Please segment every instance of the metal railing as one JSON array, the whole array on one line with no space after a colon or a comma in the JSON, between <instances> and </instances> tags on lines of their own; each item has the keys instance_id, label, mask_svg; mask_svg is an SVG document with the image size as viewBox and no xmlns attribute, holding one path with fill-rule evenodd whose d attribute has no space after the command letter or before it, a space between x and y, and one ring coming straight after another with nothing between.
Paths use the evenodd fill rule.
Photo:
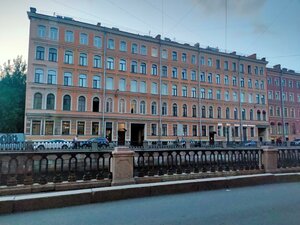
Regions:
<instances>
[{"instance_id":1,"label":"metal railing","mask_svg":"<svg viewBox=\"0 0 300 225\"><path fill-rule=\"evenodd\" d=\"M50 152L38 151L40 152L2 152L0 155L0 185L4 185L13 186L19 184L32 184L34 183L45 184L49 182L59 183L57 182L69 181L98 179L111 178L110 167L112 154L111 151L84 151L54 150Z\"/></svg>"},{"instance_id":2,"label":"metal railing","mask_svg":"<svg viewBox=\"0 0 300 225\"><path fill-rule=\"evenodd\" d=\"M277 160L278 162L277 167L280 168L285 168L300 167L300 149L278 149L278 156Z\"/></svg>"},{"instance_id":3,"label":"metal railing","mask_svg":"<svg viewBox=\"0 0 300 225\"><path fill-rule=\"evenodd\" d=\"M160 150L135 150L134 174L138 177L151 176L157 175L159 176L167 174L169 175L195 172L193 173L206 172L248 170L256 170L264 168L261 161L263 151L259 149L236 150L228 149L220 149L216 150L204 149L188 149L168 150L162 149Z\"/></svg>"}]
</instances>

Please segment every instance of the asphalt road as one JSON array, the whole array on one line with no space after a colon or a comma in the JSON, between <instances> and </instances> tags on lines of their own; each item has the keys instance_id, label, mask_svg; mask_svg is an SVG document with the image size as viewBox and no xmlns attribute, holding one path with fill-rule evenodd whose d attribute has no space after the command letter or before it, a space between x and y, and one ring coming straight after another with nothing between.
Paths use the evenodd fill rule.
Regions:
<instances>
[{"instance_id":1,"label":"asphalt road","mask_svg":"<svg viewBox=\"0 0 300 225\"><path fill-rule=\"evenodd\" d=\"M219 190L182 194L143 198L126 200L64 208L36 211L23 213L3 215L0 216L0 225L90 225L132 225L136 224L141 225L206 225L300 225L300 183L285 183L241 188L237 188L229 190Z\"/></svg>"}]
</instances>

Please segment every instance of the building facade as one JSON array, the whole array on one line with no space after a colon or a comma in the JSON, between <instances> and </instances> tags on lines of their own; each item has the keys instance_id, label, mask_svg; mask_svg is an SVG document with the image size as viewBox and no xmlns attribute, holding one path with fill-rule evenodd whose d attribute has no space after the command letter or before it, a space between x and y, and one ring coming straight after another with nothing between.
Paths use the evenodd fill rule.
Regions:
<instances>
[{"instance_id":1,"label":"building facade","mask_svg":"<svg viewBox=\"0 0 300 225\"><path fill-rule=\"evenodd\" d=\"M106 136L110 141L121 144L141 145L145 141L161 141L165 143L181 138L197 140L238 141L269 139L268 128L269 121L267 113L266 59L257 59L255 54L246 57L233 53L225 53L213 48L201 48L199 44L191 45L174 42L167 38L144 36L121 31L116 28L103 27L100 23L94 25L80 22L68 17L43 15L36 12L34 7L27 13L30 20L30 29L25 121L25 131L27 138L31 140L57 138L71 139L77 134L81 140L96 136Z\"/></svg>"},{"instance_id":2,"label":"building facade","mask_svg":"<svg viewBox=\"0 0 300 225\"><path fill-rule=\"evenodd\" d=\"M300 74L292 70L282 69L280 65L276 65L272 68L267 68L267 78L269 110L270 130L270 138L272 141L287 140L291 141L296 138L300 138L299 134L300 132Z\"/></svg>"}]
</instances>

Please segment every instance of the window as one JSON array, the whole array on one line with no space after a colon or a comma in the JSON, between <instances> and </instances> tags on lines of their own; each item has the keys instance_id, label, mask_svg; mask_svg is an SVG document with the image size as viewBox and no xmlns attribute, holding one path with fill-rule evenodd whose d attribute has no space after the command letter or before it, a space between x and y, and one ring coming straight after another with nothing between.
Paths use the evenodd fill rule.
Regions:
<instances>
[{"instance_id":1,"label":"window","mask_svg":"<svg viewBox=\"0 0 300 225\"><path fill-rule=\"evenodd\" d=\"M237 86L237 80L236 76L233 76L232 79L232 84L233 86Z\"/></svg>"},{"instance_id":2,"label":"window","mask_svg":"<svg viewBox=\"0 0 300 225\"><path fill-rule=\"evenodd\" d=\"M147 55L147 47L145 45L141 45L140 50L141 55Z\"/></svg>"},{"instance_id":3,"label":"window","mask_svg":"<svg viewBox=\"0 0 300 225\"><path fill-rule=\"evenodd\" d=\"M54 127L54 121L45 121L45 135L53 135Z\"/></svg>"},{"instance_id":4,"label":"window","mask_svg":"<svg viewBox=\"0 0 300 225\"><path fill-rule=\"evenodd\" d=\"M250 93L248 95L248 101L249 103L253 103L253 95L254 94Z\"/></svg>"},{"instance_id":5,"label":"window","mask_svg":"<svg viewBox=\"0 0 300 225\"><path fill-rule=\"evenodd\" d=\"M123 52L126 52L127 50L127 45L126 41L121 41L120 44L119 50Z\"/></svg>"},{"instance_id":6,"label":"window","mask_svg":"<svg viewBox=\"0 0 300 225\"><path fill-rule=\"evenodd\" d=\"M178 68L174 67L172 69L172 78L177 78L177 69Z\"/></svg>"},{"instance_id":7,"label":"window","mask_svg":"<svg viewBox=\"0 0 300 225\"><path fill-rule=\"evenodd\" d=\"M291 80L288 81L288 86L291 88L293 88L293 81Z\"/></svg>"},{"instance_id":8,"label":"window","mask_svg":"<svg viewBox=\"0 0 300 225\"><path fill-rule=\"evenodd\" d=\"M36 93L34 94L33 109L42 109L42 94L40 93Z\"/></svg>"},{"instance_id":9,"label":"window","mask_svg":"<svg viewBox=\"0 0 300 225\"><path fill-rule=\"evenodd\" d=\"M243 87L245 86L244 78L241 78L240 82L240 86Z\"/></svg>"},{"instance_id":10,"label":"window","mask_svg":"<svg viewBox=\"0 0 300 225\"><path fill-rule=\"evenodd\" d=\"M203 88L201 88L200 93L200 97L203 99L205 99L205 89Z\"/></svg>"},{"instance_id":11,"label":"window","mask_svg":"<svg viewBox=\"0 0 300 225\"><path fill-rule=\"evenodd\" d=\"M206 118L206 107L204 106L202 106L201 111L201 116L202 118Z\"/></svg>"},{"instance_id":12,"label":"window","mask_svg":"<svg viewBox=\"0 0 300 225\"><path fill-rule=\"evenodd\" d=\"M102 64L101 66L101 56L97 55L95 55L93 61L93 67L96 68L101 68Z\"/></svg>"},{"instance_id":13,"label":"window","mask_svg":"<svg viewBox=\"0 0 300 225\"><path fill-rule=\"evenodd\" d=\"M261 81L260 87L262 91L263 89L264 91L264 81Z\"/></svg>"},{"instance_id":14,"label":"window","mask_svg":"<svg viewBox=\"0 0 300 225\"><path fill-rule=\"evenodd\" d=\"M84 96L80 96L78 99L78 111L80 112L84 112L85 110L85 108L86 100Z\"/></svg>"},{"instance_id":15,"label":"window","mask_svg":"<svg viewBox=\"0 0 300 225\"><path fill-rule=\"evenodd\" d=\"M119 81L119 90L122 91L126 91L126 80L123 78L122 77Z\"/></svg>"},{"instance_id":16,"label":"window","mask_svg":"<svg viewBox=\"0 0 300 225\"><path fill-rule=\"evenodd\" d=\"M216 69L220 69L220 60L218 59L216 59Z\"/></svg>"},{"instance_id":17,"label":"window","mask_svg":"<svg viewBox=\"0 0 300 225\"><path fill-rule=\"evenodd\" d=\"M197 71L193 70L191 72L191 79L192 81L196 81L197 77L196 79L196 72Z\"/></svg>"},{"instance_id":18,"label":"window","mask_svg":"<svg viewBox=\"0 0 300 225\"><path fill-rule=\"evenodd\" d=\"M229 61L224 61L224 70L228 70L229 69L228 62Z\"/></svg>"},{"instance_id":19,"label":"window","mask_svg":"<svg viewBox=\"0 0 300 225\"><path fill-rule=\"evenodd\" d=\"M82 66L87 66L87 54L85 53L80 53L79 58L79 65Z\"/></svg>"},{"instance_id":20,"label":"window","mask_svg":"<svg viewBox=\"0 0 300 225\"><path fill-rule=\"evenodd\" d=\"M177 136L177 124L173 124L173 136Z\"/></svg>"},{"instance_id":21,"label":"window","mask_svg":"<svg viewBox=\"0 0 300 225\"><path fill-rule=\"evenodd\" d=\"M242 109L242 120L246 120L246 110L244 109Z\"/></svg>"},{"instance_id":22,"label":"window","mask_svg":"<svg viewBox=\"0 0 300 225\"><path fill-rule=\"evenodd\" d=\"M136 100L132 100L131 103L131 108L130 113L132 114L136 114L137 112L137 101Z\"/></svg>"},{"instance_id":23,"label":"window","mask_svg":"<svg viewBox=\"0 0 300 225\"><path fill-rule=\"evenodd\" d=\"M208 83L212 83L213 82L212 79L212 75L213 74L209 73L207 79L208 77L207 81L208 79Z\"/></svg>"},{"instance_id":24,"label":"window","mask_svg":"<svg viewBox=\"0 0 300 225\"><path fill-rule=\"evenodd\" d=\"M168 57L168 53L166 49L163 49L162 52L162 57L163 59L167 59Z\"/></svg>"},{"instance_id":25,"label":"window","mask_svg":"<svg viewBox=\"0 0 300 225\"><path fill-rule=\"evenodd\" d=\"M134 43L131 45L131 53L136 54L138 53L138 45Z\"/></svg>"},{"instance_id":26,"label":"window","mask_svg":"<svg viewBox=\"0 0 300 225\"><path fill-rule=\"evenodd\" d=\"M43 78L44 74L44 71L41 69L35 69L35 73L34 82L37 83L43 83L43 79L45 78Z\"/></svg>"},{"instance_id":27,"label":"window","mask_svg":"<svg viewBox=\"0 0 300 225\"><path fill-rule=\"evenodd\" d=\"M280 107L276 107L276 116L281 116L281 112Z\"/></svg>"},{"instance_id":28,"label":"window","mask_svg":"<svg viewBox=\"0 0 300 225\"><path fill-rule=\"evenodd\" d=\"M224 78L224 83L225 85L229 85L229 80L228 75L225 75Z\"/></svg>"},{"instance_id":29,"label":"window","mask_svg":"<svg viewBox=\"0 0 300 225\"><path fill-rule=\"evenodd\" d=\"M191 59L191 63L194 64L196 64L196 56L194 55L192 55Z\"/></svg>"},{"instance_id":30,"label":"window","mask_svg":"<svg viewBox=\"0 0 300 225\"><path fill-rule=\"evenodd\" d=\"M106 101L106 110L104 111L108 112L112 112L113 110L113 102L111 98L108 98Z\"/></svg>"},{"instance_id":31,"label":"window","mask_svg":"<svg viewBox=\"0 0 300 225\"><path fill-rule=\"evenodd\" d=\"M151 75L157 75L157 65L156 64L152 64L151 73Z\"/></svg>"},{"instance_id":32,"label":"window","mask_svg":"<svg viewBox=\"0 0 300 225\"><path fill-rule=\"evenodd\" d=\"M141 101L140 104L140 114L146 114L146 106L145 101Z\"/></svg>"},{"instance_id":33,"label":"window","mask_svg":"<svg viewBox=\"0 0 300 225\"><path fill-rule=\"evenodd\" d=\"M88 35L84 33L80 33L80 44L85 45L89 44L88 43Z\"/></svg>"},{"instance_id":34,"label":"window","mask_svg":"<svg viewBox=\"0 0 300 225\"><path fill-rule=\"evenodd\" d=\"M262 112L263 116L263 121L266 121L266 112L264 111Z\"/></svg>"},{"instance_id":35,"label":"window","mask_svg":"<svg viewBox=\"0 0 300 225\"><path fill-rule=\"evenodd\" d=\"M151 124L151 134L152 136L156 136L157 134L157 124Z\"/></svg>"},{"instance_id":36,"label":"window","mask_svg":"<svg viewBox=\"0 0 300 225\"><path fill-rule=\"evenodd\" d=\"M207 65L210 67L212 67L212 58L208 58Z\"/></svg>"},{"instance_id":37,"label":"window","mask_svg":"<svg viewBox=\"0 0 300 225\"><path fill-rule=\"evenodd\" d=\"M172 96L177 96L177 85L172 85Z\"/></svg>"},{"instance_id":38,"label":"window","mask_svg":"<svg viewBox=\"0 0 300 225\"><path fill-rule=\"evenodd\" d=\"M73 64L73 52L71 51L66 51L65 54L64 58L64 62L67 64Z\"/></svg>"},{"instance_id":39,"label":"window","mask_svg":"<svg viewBox=\"0 0 300 225\"><path fill-rule=\"evenodd\" d=\"M151 113L152 115L156 115L157 113L157 106L156 102L152 102L151 107Z\"/></svg>"},{"instance_id":40,"label":"window","mask_svg":"<svg viewBox=\"0 0 300 225\"><path fill-rule=\"evenodd\" d=\"M79 77L79 87L87 87L87 76L84 74L80 74Z\"/></svg>"},{"instance_id":41,"label":"window","mask_svg":"<svg viewBox=\"0 0 300 225\"><path fill-rule=\"evenodd\" d=\"M38 28L37 32L38 31L37 35L38 33L38 37L43 38L46 36L46 27L42 25L39 25Z\"/></svg>"},{"instance_id":42,"label":"window","mask_svg":"<svg viewBox=\"0 0 300 225\"><path fill-rule=\"evenodd\" d=\"M226 111L226 119L230 119L230 110L227 106Z\"/></svg>"},{"instance_id":43,"label":"window","mask_svg":"<svg viewBox=\"0 0 300 225\"><path fill-rule=\"evenodd\" d=\"M222 112L221 107L218 107L217 110L217 118L220 119L222 118Z\"/></svg>"},{"instance_id":44,"label":"window","mask_svg":"<svg viewBox=\"0 0 300 225\"><path fill-rule=\"evenodd\" d=\"M185 80L187 79L187 70L186 69L182 69L182 79Z\"/></svg>"},{"instance_id":45,"label":"window","mask_svg":"<svg viewBox=\"0 0 300 225\"><path fill-rule=\"evenodd\" d=\"M196 105L193 105L192 108L192 117L197 117L197 110Z\"/></svg>"},{"instance_id":46,"label":"window","mask_svg":"<svg viewBox=\"0 0 300 225\"><path fill-rule=\"evenodd\" d=\"M186 136L188 135L188 126L187 125L183 125L183 135Z\"/></svg>"},{"instance_id":47,"label":"window","mask_svg":"<svg viewBox=\"0 0 300 225\"><path fill-rule=\"evenodd\" d=\"M114 58L110 57L108 57L107 60L107 69L109 70L113 70L114 68Z\"/></svg>"},{"instance_id":48,"label":"window","mask_svg":"<svg viewBox=\"0 0 300 225\"><path fill-rule=\"evenodd\" d=\"M151 84L151 94L157 94L158 92L157 87L157 83L153 82Z\"/></svg>"},{"instance_id":49,"label":"window","mask_svg":"<svg viewBox=\"0 0 300 225\"><path fill-rule=\"evenodd\" d=\"M106 89L109 90L114 90L114 81L112 77L106 77Z\"/></svg>"},{"instance_id":50,"label":"window","mask_svg":"<svg viewBox=\"0 0 300 225\"><path fill-rule=\"evenodd\" d=\"M197 96L196 89L194 86L191 90L191 96L192 98L196 98Z\"/></svg>"},{"instance_id":51,"label":"window","mask_svg":"<svg viewBox=\"0 0 300 225\"><path fill-rule=\"evenodd\" d=\"M40 46L37 46L36 51L36 59L39 60L44 60L45 50L45 48Z\"/></svg>"},{"instance_id":52,"label":"window","mask_svg":"<svg viewBox=\"0 0 300 225\"><path fill-rule=\"evenodd\" d=\"M142 62L140 65L140 73L142 74L146 74L147 72L146 65L147 64Z\"/></svg>"},{"instance_id":53,"label":"window","mask_svg":"<svg viewBox=\"0 0 300 225\"><path fill-rule=\"evenodd\" d=\"M209 118L213 118L213 107L211 105L209 108Z\"/></svg>"},{"instance_id":54,"label":"window","mask_svg":"<svg viewBox=\"0 0 300 225\"><path fill-rule=\"evenodd\" d=\"M168 95L168 85L164 83L163 82L162 86L161 90L162 88L161 93L163 95Z\"/></svg>"},{"instance_id":55,"label":"window","mask_svg":"<svg viewBox=\"0 0 300 225\"><path fill-rule=\"evenodd\" d=\"M62 135L69 135L70 133L70 121L62 121L62 130L61 128L62 132Z\"/></svg>"},{"instance_id":56,"label":"window","mask_svg":"<svg viewBox=\"0 0 300 225\"><path fill-rule=\"evenodd\" d=\"M67 30L65 33L65 41L68 42L74 42L74 35L73 31L71 31Z\"/></svg>"},{"instance_id":57,"label":"window","mask_svg":"<svg viewBox=\"0 0 300 225\"><path fill-rule=\"evenodd\" d=\"M217 100L221 100L221 90L217 90L216 92L216 96Z\"/></svg>"},{"instance_id":58,"label":"window","mask_svg":"<svg viewBox=\"0 0 300 225\"><path fill-rule=\"evenodd\" d=\"M229 91L225 91L225 101L230 101L230 98Z\"/></svg>"},{"instance_id":59,"label":"window","mask_svg":"<svg viewBox=\"0 0 300 225\"><path fill-rule=\"evenodd\" d=\"M257 112L257 120L259 120L260 122L261 118L261 113L259 109Z\"/></svg>"},{"instance_id":60,"label":"window","mask_svg":"<svg viewBox=\"0 0 300 225\"><path fill-rule=\"evenodd\" d=\"M49 70L48 73L48 84L56 84L56 71L52 70Z\"/></svg>"},{"instance_id":61,"label":"window","mask_svg":"<svg viewBox=\"0 0 300 225\"><path fill-rule=\"evenodd\" d=\"M177 105L175 102L172 107L173 116L177 117Z\"/></svg>"},{"instance_id":62,"label":"window","mask_svg":"<svg viewBox=\"0 0 300 225\"><path fill-rule=\"evenodd\" d=\"M264 73L264 68L262 67L260 67L260 75L263 75Z\"/></svg>"},{"instance_id":63,"label":"window","mask_svg":"<svg viewBox=\"0 0 300 225\"><path fill-rule=\"evenodd\" d=\"M213 93L212 89L209 89L208 92L208 99L213 99Z\"/></svg>"},{"instance_id":64,"label":"window","mask_svg":"<svg viewBox=\"0 0 300 225\"><path fill-rule=\"evenodd\" d=\"M50 30L50 39L55 41L58 40L58 29L54 27L51 27Z\"/></svg>"},{"instance_id":65,"label":"window","mask_svg":"<svg viewBox=\"0 0 300 225\"><path fill-rule=\"evenodd\" d=\"M115 49L115 43L114 39L109 39L107 43L107 48L110 49Z\"/></svg>"},{"instance_id":66,"label":"window","mask_svg":"<svg viewBox=\"0 0 300 225\"><path fill-rule=\"evenodd\" d=\"M77 135L84 135L85 131L85 122L83 121L78 121L77 124Z\"/></svg>"},{"instance_id":67,"label":"window","mask_svg":"<svg viewBox=\"0 0 300 225\"><path fill-rule=\"evenodd\" d=\"M256 65L254 69L255 75L258 75L258 67Z\"/></svg>"},{"instance_id":68,"label":"window","mask_svg":"<svg viewBox=\"0 0 300 225\"><path fill-rule=\"evenodd\" d=\"M131 64L131 73L137 73L137 62L136 61L132 61Z\"/></svg>"},{"instance_id":69,"label":"window","mask_svg":"<svg viewBox=\"0 0 300 225\"><path fill-rule=\"evenodd\" d=\"M172 53L172 59L173 61L177 61L177 53L178 52L174 51Z\"/></svg>"},{"instance_id":70,"label":"window","mask_svg":"<svg viewBox=\"0 0 300 225\"><path fill-rule=\"evenodd\" d=\"M247 70L249 70L247 72L249 73L247 74L252 74L251 65L248 65L247 69L248 68Z\"/></svg>"},{"instance_id":71,"label":"window","mask_svg":"<svg viewBox=\"0 0 300 225\"><path fill-rule=\"evenodd\" d=\"M187 105L185 104L183 104L182 111L182 115L183 117L187 117Z\"/></svg>"},{"instance_id":72,"label":"window","mask_svg":"<svg viewBox=\"0 0 300 225\"><path fill-rule=\"evenodd\" d=\"M124 99L120 99L119 104L119 112L121 113L125 113L125 100Z\"/></svg>"},{"instance_id":73,"label":"window","mask_svg":"<svg viewBox=\"0 0 300 225\"><path fill-rule=\"evenodd\" d=\"M122 71L126 71L126 60L122 59L120 59L119 64L119 70Z\"/></svg>"},{"instance_id":74,"label":"window","mask_svg":"<svg viewBox=\"0 0 300 225\"><path fill-rule=\"evenodd\" d=\"M54 62L58 61L57 60L57 49L53 48L50 48L49 51L49 55L48 60Z\"/></svg>"},{"instance_id":75,"label":"window","mask_svg":"<svg viewBox=\"0 0 300 225\"><path fill-rule=\"evenodd\" d=\"M205 58L202 56L201 55L200 62L201 65L205 65Z\"/></svg>"},{"instance_id":76,"label":"window","mask_svg":"<svg viewBox=\"0 0 300 225\"><path fill-rule=\"evenodd\" d=\"M246 93L242 92L240 94L240 100L243 104L245 101L245 94Z\"/></svg>"},{"instance_id":77,"label":"window","mask_svg":"<svg viewBox=\"0 0 300 225\"><path fill-rule=\"evenodd\" d=\"M236 71L236 63L234 62L232 62L232 71L236 72L234 71Z\"/></svg>"},{"instance_id":78,"label":"window","mask_svg":"<svg viewBox=\"0 0 300 225\"><path fill-rule=\"evenodd\" d=\"M162 115L167 115L167 104L165 101L162 105Z\"/></svg>"},{"instance_id":79,"label":"window","mask_svg":"<svg viewBox=\"0 0 300 225\"><path fill-rule=\"evenodd\" d=\"M147 91L146 81L141 81L140 84L140 92L142 93L146 93Z\"/></svg>"},{"instance_id":80,"label":"window","mask_svg":"<svg viewBox=\"0 0 300 225\"><path fill-rule=\"evenodd\" d=\"M33 120L32 123L32 127L31 131L32 135L40 135L41 133L41 121L35 120Z\"/></svg>"},{"instance_id":81,"label":"window","mask_svg":"<svg viewBox=\"0 0 300 225\"><path fill-rule=\"evenodd\" d=\"M220 84L221 83L220 79L220 75L218 74L216 74L216 84Z\"/></svg>"},{"instance_id":82,"label":"window","mask_svg":"<svg viewBox=\"0 0 300 225\"><path fill-rule=\"evenodd\" d=\"M64 85L67 86L71 86L72 84L72 74L69 72L65 72L64 75Z\"/></svg>"},{"instance_id":83,"label":"window","mask_svg":"<svg viewBox=\"0 0 300 225\"><path fill-rule=\"evenodd\" d=\"M259 89L259 81L257 79L255 82L255 88L258 89Z\"/></svg>"},{"instance_id":84,"label":"window","mask_svg":"<svg viewBox=\"0 0 300 225\"><path fill-rule=\"evenodd\" d=\"M252 80L250 79L248 79L248 88L252 88Z\"/></svg>"},{"instance_id":85,"label":"window","mask_svg":"<svg viewBox=\"0 0 300 225\"><path fill-rule=\"evenodd\" d=\"M256 94L256 103L259 104L260 104L260 95L258 94Z\"/></svg>"},{"instance_id":86,"label":"window","mask_svg":"<svg viewBox=\"0 0 300 225\"><path fill-rule=\"evenodd\" d=\"M239 64L239 71L240 73L244 73L244 64Z\"/></svg>"},{"instance_id":87,"label":"window","mask_svg":"<svg viewBox=\"0 0 300 225\"><path fill-rule=\"evenodd\" d=\"M237 92L234 91L233 94L233 101L237 102L238 101Z\"/></svg>"},{"instance_id":88,"label":"window","mask_svg":"<svg viewBox=\"0 0 300 225\"><path fill-rule=\"evenodd\" d=\"M237 120L238 118L238 111L236 107L234 110L234 119Z\"/></svg>"},{"instance_id":89,"label":"window","mask_svg":"<svg viewBox=\"0 0 300 225\"><path fill-rule=\"evenodd\" d=\"M138 91L137 88L138 90L137 85L137 81L135 80L131 80L131 85L130 83L131 87L130 85L130 91L133 92L137 92Z\"/></svg>"},{"instance_id":90,"label":"window","mask_svg":"<svg viewBox=\"0 0 300 225\"><path fill-rule=\"evenodd\" d=\"M253 109L250 109L249 117L251 121L254 119L254 114Z\"/></svg>"},{"instance_id":91,"label":"window","mask_svg":"<svg viewBox=\"0 0 300 225\"><path fill-rule=\"evenodd\" d=\"M47 95L46 108L48 110L54 110L55 100L55 96L53 94L49 94Z\"/></svg>"},{"instance_id":92,"label":"window","mask_svg":"<svg viewBox=\"0 0 300 225\"><path fill-rule=\"evenodd\" d=\"M92 135L99 135L99 123L97 122L92 122Z\"/></svg>"},{"instance_id":93,"label":"window","mask_svg":"<svg viewBox=\"0 0 300 225\"><path fill-rule=\"evenodd\" d=\"M273 106L270 106L269 108L269 112L270 116L274 116L274 111Z\"/></svg>"},{"instance_id":94,"label":"window","mask_svg":"<svg viewBox=\"0 0 300 225\"><path fill-rule=\"evenodd\" d=\"M207 136L206 131L206 126L204 125L202 125L202 136Z\"/></svg>"},{"instance_id":95,"label":"window","mask_svg":"<svg viewBox=\"0 0 300 225\"><path fill-rule=\"evenodd\" d=\"M65 95L63 98L63 110L66 111L70 111L71 109L71 99L70 95Z\"/></svg>"},{"instance_id":96,"label":"window","mask_svg":"<svg viewBox=\"0 0 300 225\"><path fill-rule=\"evenodd\" d=\"M186 53L182 53L181 61L184 62L188 61L187 60L187 56Z\"/></svg>"},{"instance_id":97,"label":"window","mask_svg":"<svg viewBox=\"0 0 300 225\"><path fill-rule=\"evenodd\" d=\"M157 57L158 55L158 49L153 47L151 49L151 56L153 57Z\"/></svg>"},{"instance_id":98,"label":"window","mask_svg":"<svg viewBox=\"0 0 300 225\"><path fill-rule=\"evenodd\" d=\"M102 46L102 41L101 37L97 36L95 36L94 39L94 46L97 48L101 48Z\"/></svg>"},{"instance_id":99,"label":"window","mask_svg":"<svg viewBox=\"0 0 300 225\"><path fill-rule=\"evenodd\" d=\"M182 95L183 97L187 97L187 88L188 87L184 86L182 88Z\"/></svg>"},{"instance_id":100,"label":"window","mask_svg":"<svg viewBox=\"0 0 300 225\"><path fill-rule=\"evenodd\" d=\"M167 77L168 75L168 71L167 66L162 66L162 77Z\"/></svg>"},{"instance_id":101,"label":"window","mask_svg":"<svg viewBox=\"0 0 300 225\"><path fill-rule=\"evenodd\" d=\"M162 136L167 136L167 124L162 124Z\"/></svg>"},{"instance_id":102,"label":"window","mask_svg":"<svg viewBox=\"0 0 300 225\"><path fill-rule=\"evenodd\" d=\"M201 82L205 82L206 80L205 73L203 72L201 72L200 76L200 80Z\"/></svg>"}]
</instances>

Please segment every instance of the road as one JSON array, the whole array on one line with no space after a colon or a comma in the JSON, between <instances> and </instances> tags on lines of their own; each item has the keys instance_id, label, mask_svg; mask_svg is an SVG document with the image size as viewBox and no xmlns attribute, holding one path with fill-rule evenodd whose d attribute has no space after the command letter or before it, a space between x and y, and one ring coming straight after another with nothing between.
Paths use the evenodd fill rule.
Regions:
<instances>
[{"instance_id":1,"label":"road","mask_svg":"<svg viewBox=\"0 0 300 225\"><path fill-rule=\"evenodd\" d=\"M265 185L241 188L237 188L229 190L219 190L153 197L126 200L55 209L36 211L23 213L3 215L0 216L0 225L90 225L187 225L294 225L300 225L300 182L297 183L290 183Z\"/></svg>"}]
</instances>

